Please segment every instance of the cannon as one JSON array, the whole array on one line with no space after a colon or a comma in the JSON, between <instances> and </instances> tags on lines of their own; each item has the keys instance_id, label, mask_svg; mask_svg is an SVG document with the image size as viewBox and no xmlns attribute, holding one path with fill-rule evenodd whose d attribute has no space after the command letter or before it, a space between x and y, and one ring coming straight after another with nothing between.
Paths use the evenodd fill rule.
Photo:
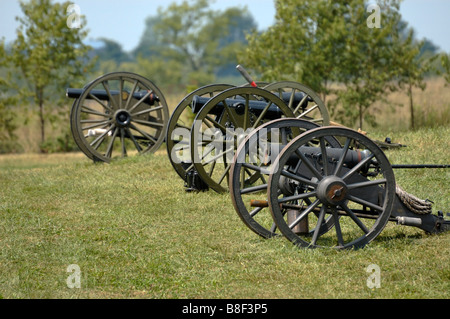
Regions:
<instances>
[{"instance_id":1,"label":"cannon","mask_svg":"<svg viewBox=\"0 0 450 319\"><path fill-rule=\"evenodd\" d=\"M71 110L70 121L73 138L79 148L89 158L96 162L108 162L115 156L123 157L134 154L141 154L154 152L160 147L164 140L169 114L168 107L163 94L152 81L136 74L125 72L115 72L100 77L89 83L82 89L74 89L70 88L66 90L67 97L75 99Z\"/></svg>"},{"instance_id":2,"label":"cannon","mask_svg":"<svg viewBox=\"0 0 450 319\"><path fill-rule=\"evenodd\" d=\"M210 189L220 192L228 191L228 181L229 165L237 145L232 143L230 139L234 138L236 143L236 136L232 137L231 131L248 131L274 118L285 117L304 118L326 126L330 121L328 111L320 97L310 88L297 82L284 81L269 84L258 82L253 82L256 87L248 84L238 87L225 84L213 84L198 89L186 96L175 109L169 121L166 139L167 152L171 163L180 178L185 181L187 191L196 191ZM218 148L214 147L221 141L230 147L221 150L226 153L213 155ZM227 131L231 134L227 139Z\"/></svg>"},{"instance_id":3,"label":"cannon","mask_svg":"<svg viewBox=\"0 0 450 319\"><path fill-rule=\"evenodd\" d=\"M428 233L440 233L450 230L450 221L444 219L443 213L432 214L431 202L419 199L405 191L396 184L394 173L395 165L391 165L385 154L377 144L362 134L348 128L331 126L325 127L315 127L310 123L294 119L280 119L269 122L260 127L247 137L238 147L230 171L230 193L234 208L245 225L261 237L266 238L282 235L297 246L311 248L324 247L340 249L362 248L376 238L384 228L388 222L417 227ZM447 165L418 165L414 167L450 167ZM300 135L292 135L293 130L302 130ZM396 168L405 168L401 164Z\"/></svg>"}]
</instances>

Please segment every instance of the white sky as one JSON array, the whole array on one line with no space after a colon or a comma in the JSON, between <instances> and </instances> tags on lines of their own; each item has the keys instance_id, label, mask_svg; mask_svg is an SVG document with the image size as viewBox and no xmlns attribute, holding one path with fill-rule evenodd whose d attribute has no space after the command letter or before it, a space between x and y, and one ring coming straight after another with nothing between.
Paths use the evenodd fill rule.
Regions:
<instances>
[{"instance_id":1,"label":"white sky","mask_svg":"<svg viewBox=\"0 0 450 319\"><path fill-rule=\"evenodd\" d=\"M158 7L168 5L173 2L181 2L181 0L72 0L81 8L81 14L85 15L87 20L90 40L102 37L109 38L121 44L126 51L130 51L137 46L145 27L145 19L149 16L156 14ZM446 52L450 52L450 0L404 0L401 7L402 16L416 31L419 38L427 37ZM211 2L211 8L216 9L223 9L229 7L247 7L252 14L261 30L266 28L274 22L275 9L273 0L217 0ZM14 19L21 14L18 0L0 0L0 39L4 38L6 42L14 41L18 24Z\"/></svg>"}]
</instances>

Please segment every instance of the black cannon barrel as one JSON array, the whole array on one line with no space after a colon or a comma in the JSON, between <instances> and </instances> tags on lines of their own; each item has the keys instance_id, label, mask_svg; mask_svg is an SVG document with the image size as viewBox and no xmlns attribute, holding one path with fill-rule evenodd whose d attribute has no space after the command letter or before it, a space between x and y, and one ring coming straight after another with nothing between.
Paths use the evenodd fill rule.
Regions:
<instances>
[{"instance_id":1,"label":"black cannon barrel","mask_svg":"<svg viewBox=\"0 0 450 319\"><path fill-rule=\"evenodd\" d=\"M366 158L370 155L367 151L363 150L348 150L346 155L344 159L344 164L349 168L353 167ZM322 150L318 147L300 146L299 150L305 157L322 162ZM341 157L344 150L343 148L328 148L326 149L328 161L333 160L337 161ZM291 166L296 166L299 160L299 156L293 154L288 158L287 164ZM272 149L272 152L281 152L283 145L278 144L279 149ZM275 158L278 154L273 154L271 157Z\"/></svg>"},{"instance_id":2,"label":"black cannon barrel","mask_svg":"<svg viewBox=\"0 0 450 319\"><path fill-rule=\"evenodd\" d=\"M305 94L300 92L295 93L292 97L292 94L288 92L281 93L282 100L288 105L293 98L293 104L296 108L301 101L302 103L302 108L306 108L308 102L313 100L309 97L305 100ZM192 105L192 110L194 114L198 113L204 105L208 102L210 98L205 98L197 96L194 96L193 104ZM262 105L261 102L255 100L251 100L250 105L251 109L253 107L257 108ZM280 94L274 93L276 96L280 97ZM240 101L240 99L234 99L236 104L236 101ZM223 107L219 102L218 106ZM227 102L228 105L235 103L230 103ZM257 111L257 109L254 110Z\"/></svg>"},{"instance_id":3,"label":"black cannon barrel","mask_svg":"<svg viewBox=\"0 0 450 319\"><path fill-rule=\"evenodd\" d=\"M225 99L225 103L231 108L235 110L237 114L243 115L245 112L245 106L247 101L243 99ZM256 115L260 115L270 102L253 100L249 100L249 108L252 113ZM192 110L195 114L199 112L210 99L198 96L194 96L192 102ZM270 119L277 119L282 117L283 113L279 107L275 105L271 105L265 115L265 118ZM225 105L221 102L214 106L214 108L209 111L209 114L217 115L221 115L224 110Z\"/></svg>"},{"instance_id":4,"label":"black cannon barrel","mask_svg":"<svg viewBox=\"0 0 450 319\"><path fill-rule=\"evenodd\" d=\"M109 96L105 90L91 90L89 95L85 98L89 99L93 99L92 96L94 96L98 99L104 101L109 101ZM78 99L84 93L84 89L68 88L66 91L66 97L71 98ZM156 101L159 101L159 98L155 94L151 93L143 102L149 105L154 105ZM149 92L146 91L133 92L133 98L137 100L143 99ZM111 90L110 92L113 97L119 95L121 91ZM122 91L123 97L124 100L128 99L129 94L130 93L126 91Z\"/></svg>"}]
</instances>

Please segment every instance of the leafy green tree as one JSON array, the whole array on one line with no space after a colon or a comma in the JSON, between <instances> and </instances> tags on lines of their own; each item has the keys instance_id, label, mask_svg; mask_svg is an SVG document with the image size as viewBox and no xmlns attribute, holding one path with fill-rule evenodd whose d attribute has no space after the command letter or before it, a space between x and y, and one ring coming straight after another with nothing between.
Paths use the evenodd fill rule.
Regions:
<instances>
[{"instance_id":1,"label":"leafy green tree","mask_svg":"<svg viewBox=\"0 0 450 319\"><path fill-rule=\"evenodd\" d=\"M398 28L402 18L399 12L400 0L378 1L379 11L371 11L365 0L325 0L321 1L305 0L276 0L276 17L275 24L262 34L255 33L249 36L249 45L244 54L243 63L261 74L263 79L268 81L293 80L308 85L321 94L324 100L332 94L336 98L329 104L332 116L347 125L363 127L364 120L375 122L368 111L374 102L385 100L387 93L398 89L394 81L404 73L405 61L411 53L401 47L404 43L402 35L403 28ZM408 48L417 48L412 42Z\"/></svg>"},{"instance_id":2,"label":"leafy green tree","mask_svg":"<svg viewBox=\"0 0 450 319\"><path fill-rule=\"evenodd\" d=\"M399 1L380 3L380 27L370 27L366 21L371 19L363 0L355 0L350 3L349 17L346 21L347 31L344 42L345 48L341 53L341 61L338 74L337 81L344 84L345 88L337 92L337 98L336 102L342 104L344 112L337 116L349 125L357 123L359 128L363 128L363 123L366 119L375 125L374 117L368 111L374 102L387 102L387 94L399 88L392 82L402 71L403 51L400 49L402 45L402 35L398 26L401 21L401 16L399 12Z\"/></svg>"},{"instance_id":3,"label":"leafy green tree","mask_svg":"<svg viewBox=\"0 0 450 319\"><path fill-rule=\"evenodd\" d=\"M269 82L273 81L290 80L296 81L306 84L321 94L324 99L330 91L330 86L336 79L339 72L339 66L348 33L346 22L351 4L347 5L341 1L283 0L275 0L276 9L275 24L262 33L255 32L248 37L249 44L242 56L242 63L249 68L254 70L261 74L262 79Z\"/></svg>"},{"instance_id":4,"label":"leafy green tree","mask_svg":"<svg viewBox=\"0 0 450 319\"><path fill-rule=\"evenodd\" d=\"M433 64L437 57L429 48L430 46L430 42L426 40L418 41L415 40L414 31L413 29L408 29L408 36L402 41L400 46L396 46L397 51L398 50L402 52L395 53L403 58L398 62L400 63L399 67L398 84L400 88L406 87L407 93L409 99L410 119L410 125L411 129L415 129L415 118L413 94L413 88L418 87L423 91L426 87L425 76L433 70Z\"/></svg>"},{"instance_id":5,"label":"leafy green tree","mask_svg":"<svg viewBox=\"0 0 450 319\"><path fill-rule=\"evenodd\" d=\"M17 151L19 147L16 143L17 138L14 132L17 127L15 120L16 116L12 107L17 105L17 97L12 94L11 86L11 75L4 42L0 40L0 153L4 153L13 151Z\"/></svg>"},{"instance_id":6,"label":"leafy green tree","mask_svg":"<svg viewBox=\"0 0 450 319\"><path fill-rule=\"evenodd\" d=\"M445 53L441 55L441 62L444 69L444 79L446 80L446 84L449 85L450 83L450 54L445 54Z\"/></svg>"},{"instance_id":7,"label":"leafy green tree","mask_svg":"<svg viewBox=\"0 0 450 319\"><path fill-rule=\"evenodd\" d=\"M77 79L82 79L94 64L88 60L87 54L91 48L82 43L88 33L85 28L86 22L84 17L80 17L81 24L79 28L69 28L67 10L70 4L69 2L53 4L51 0L31 0L27 2L21 1L20 6L24 16L16 18L20 23L17 33L17 38L12 45L10 58L13 64L19 71L22 79L27 85L20 91L21 97L29 97L37 105L40 122L40 132L42 144L45 140L45 122L55 114L55 105L59 104L55 96L63 97L65 88ZM47 112L44 107L51 100L52 104Z\"/></svg>"}]
</instances>

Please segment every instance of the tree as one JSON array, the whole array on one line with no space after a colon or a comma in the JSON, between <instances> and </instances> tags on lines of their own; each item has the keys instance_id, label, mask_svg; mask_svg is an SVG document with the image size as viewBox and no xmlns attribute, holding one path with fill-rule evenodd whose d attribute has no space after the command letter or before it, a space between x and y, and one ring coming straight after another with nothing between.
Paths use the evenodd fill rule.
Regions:
<instances>
[{"instance_id":1,"label":"tree","mask_svg":"<svg viewBox=\"0 0 450 319\"><path fill-rule=\"evenodd\" d=\"M54 90L63 91L71 81L82 78L93 65L92 61L88 61L87 54L91 48L82 42L87 35L85 18L81 17L81 23L80 28L69 28L67 10L70 2L52 4L51 0L32 0L28 2L21 1L20 6L25 16L16 18L20 23L17 33L17 39L13 42L10 57L13 64L19 71L22 78L27 84L20 93L22 97L30 97L38 109L40 124L41 143L45 142L45 121L55 111L52 107L49 112L45 111L44 107L47 102L52 101L56 104Z\"/></svg>"},{"instance_id":2,"label":"tree","mask_svg":"<svg viewBox=\"0 0 450 319\"><path fill-rule=\"evenodd\" d=\"M321 1L305 0L276 0L276 17L275 24L262 34L255 33L249 36L249 45L244 54L244 64L262 74L263 80L276 81L288 79L300 82L309 86L322 95L324 100L332 94L336 97L333 103L328 103L332 108L331 113L338 120L348 125L358 125L362 129L364 119L371 119L369 108L375 102L384 100L387 92L398 89L393 83L402 70L405 51L400 49L402 45L400 30L398 26L401 21L398 0L379 1L378 5L379 11L371 11L364 0L325 0ZM378 18L380 25L376 24Z\"/></svg>"},{"instance_id":3,"label":"tree","mask_svg":"<svg viewBox=\"0 0 450 319\"><path fill-rule=\"evenodd\" d=\"M182 66L181 73L185 75L184 84L204 85L213 81L216 73L224 74L224 61L228 61L236 66L238 62L237 53L241 51L245 42L245 28L254 28L256 24L246 9L238 8L230 8L224 11L217 11L210 8L207 0L197 0L192 2L184 1L180 3L173 3L166 8L158 8L157 16L147 18L146 23L146 29L137 48L134 52L135 56L139 56L156 61L171 61L172 65L178 64Z\"/></svg>"},{"instance_id":4,"label":"tree","mask_svg":"<svg viewBox=\"0 0 450 319\"><path fill-rule=\"evenodd\" d=\"M329 92L331 83L336 80L339 68L341 52L345 49L344 45L348 32L346 28L346 15L349 15L347 6L340 2L331 1L291 0L275 0L276 9L275 24L262 33L254 32L248 37L249 44L241 56L243 64L261 74L262 79L268 81L292 80L306 84L322 95L324 99Z\"/></svg>"},{"instance_id":5,"label":"tree","mask_svg":"<svg viewBox=\"0 0 450 319\"><path fill-rule=\"evenodd\" d=\"M107 61L112 60L118 64L125 62L130 62L131 58L129 54L125 52L120 44L113 40L105 38L98 39L104 44L102 46L94 50L93 54L97 57L98 61Z\"/></svg>"},{"instance_id":6,"label":"tree","mask_svg":"<svg viewBox=\"0 0 450 319\"><path fill-rule=\"evenodd\" d=\"M441 56L441 62L444 69L444 79L446 80L446 84L449 85L450 83L450 54L443 53Z\"/></svg>"},{"instance_id":7,"label":"tree","mask_svg":"<svg viewBox=\"0 0 450 319\"><path fill-rule=\"evenodd\" d=\"M17 97L11 94L11 74L9 68L4 42L0 40L0 113L0 153L10 152L19 150L17 144L15 143L16 137L14 133L16 126L14 122L16 116L11 107L17 105Z\"/></svg>"},{"instance_id":8,"label":"tree","mask_svg":"<svg viewBox=\"0 0 450 319\"><path fill-rule=\"evenodd\" d=\"M341 53L341 61L338 74L337 81L344 84L345 88L338 91L336 103L340 103L343 107L343 119L348 125L358 123L358 127L362 129L365 119L375 124L373 116L368 111L374 102L387 102L387 96L389 92L397 91L398 87L392 82L402 70L403 53L401 49L402 43L402 36L398 26L401 21L401 16L399 12L399 1L387 1L379 4L380 23L379 27L370 26L370 15L364 1L360 0L355 0L350 3L348 18L346 22L347 28L347 34L344 41L345 49Z\"/></svg>"},{"instance_id":9,"label":"tree","mask_svg":"<svg viewBox=\"0 0 450 319\"><path fill-rule=\"evenodd\" d=\"M413 88L418 87L423 91L426 87L426 83L424 80L426 74L433 70L433 62L439 56L434 54L430 49L435 48L432 43L426 40L419 41L415 41L414 30L409 28L408 35L402 42L401 40L402 45L396 47L396 49L402 51L397 54L403 57L400 61L398 80L398 84L400 88L406 87L409 100L410 118L410 125L411 129L415 130L415 119L413 93Z\"/></svg>"}]
</instances>

